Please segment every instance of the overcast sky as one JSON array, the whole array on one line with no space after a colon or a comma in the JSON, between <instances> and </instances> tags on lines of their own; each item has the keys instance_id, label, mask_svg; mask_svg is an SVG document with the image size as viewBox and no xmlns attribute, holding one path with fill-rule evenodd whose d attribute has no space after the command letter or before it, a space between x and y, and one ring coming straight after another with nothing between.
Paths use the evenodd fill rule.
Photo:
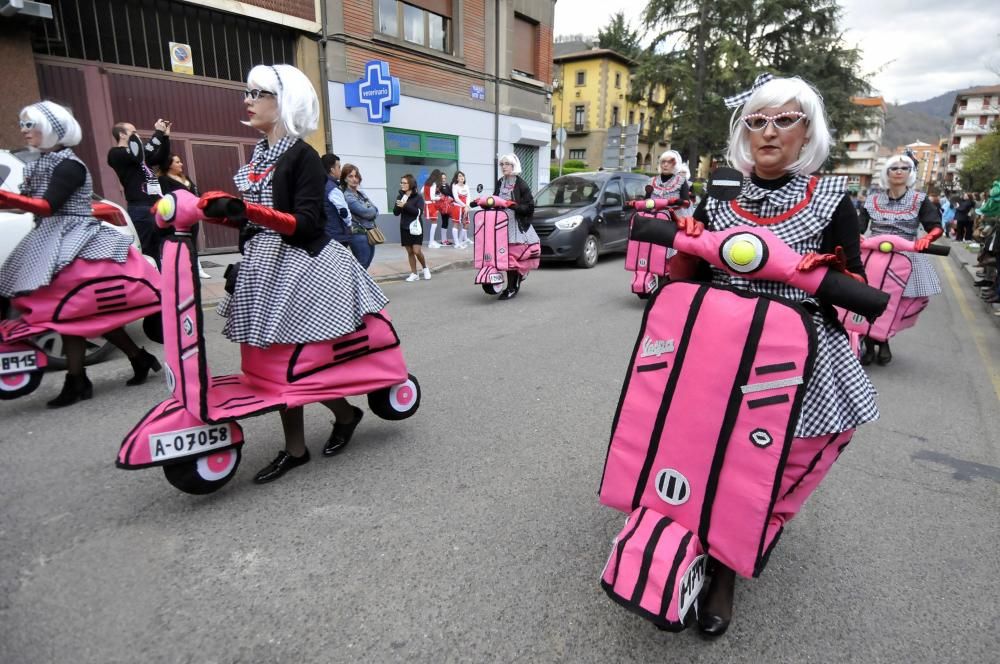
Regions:
<instances>
[{"instance_id":1,"label":"overcast sky","mask_svg":"<svg viewBox=\"0 0 1000 664\"><path fill-rule=\"evenodd\" d=\"M978 85L1000 85L1000 77L986 69L989 64L1000 71L1000 10L992 0L840 0L844 13L845 39L862 47L864 54L864 69L868 72L882 71L872 77L875 86L889 102L903 103L931 98L950 90ZM612 4L605 0L558 0L555 7L555 35L596 34L616 11L622 10L636 27L647 0L618 0Z\"/></svg>"}]
</instances>

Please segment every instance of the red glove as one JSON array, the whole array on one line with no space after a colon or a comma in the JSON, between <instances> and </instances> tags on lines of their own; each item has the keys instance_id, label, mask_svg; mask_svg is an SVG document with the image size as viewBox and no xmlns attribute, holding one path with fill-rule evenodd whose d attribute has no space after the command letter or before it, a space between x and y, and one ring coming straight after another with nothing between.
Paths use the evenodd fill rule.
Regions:
<instances>
[{"instance_id":1,"label":"red glove","mask_svg":"<svg viewBox=\"0 0 1000 664\"><path fill-rule=\"evenodd\" d=\"M804 255L801 260L796 269L805 272L811 271L819 267L824 266L841 272L862 283L866 283L862 276L851 272L847 269L846 256L842 246L836 246L834 254L822 254L811 252Z\"/></svg>"},{"instance_id":2,"label":"red glove","mask_svg":"<svg viewBox=\"0 0 1000 664\"><path fill-rule=\"evenodd\" d=\"M242 211L242 201L236 197L228 193L221 191L210 191L202 194L199 199L197 206L204 211L206 217L206 221L218 222L232 216L238 216Z\"/></svg>"},{"instance_id":3,"label":"red glove","mask_svg":"<svg viewBox=\"0 0 1000 664\"><path fill-rule=\"evenodd\" d=\"M690 216L686 216L676 215L675 219L677 226L684 231L687 236L692 237L699 237L703 231L705 227L703 223Z\"/></svg>"},{"instance_id":4,"label":"red glove","mask_svg":"<svg viewBox=\"0 0 1000 664\"><path fill-rule=\"evenodd\" d=\"M30 197L17 194L8 191L0 190L0 208L13 209L19 209L40 216L49 216L53 213L49 202L44 199Z\"/></svg>"},{"instance_id":5,"label":"red glove","mask_svg":"<svg viewBox=\"0 0 1000 664\"><path fill-rule=\"evenodd\" d=\"M914 251L921 252L925 250L937 239L943 235L943 231L941 227L936 227L914 242Z\"/></svg>"},{"instance_id":6,"label":"red glove","mask_svg":"<svg viewBox=\"0 0 1000 664\"><path fill-rule=\"evenodd\" d=\"M282 235L293 235L297 225L297 221L294 215L261 205L245 203L245 214L247 219L257 224L273 230Z\"/></svg>"}]
</instances>

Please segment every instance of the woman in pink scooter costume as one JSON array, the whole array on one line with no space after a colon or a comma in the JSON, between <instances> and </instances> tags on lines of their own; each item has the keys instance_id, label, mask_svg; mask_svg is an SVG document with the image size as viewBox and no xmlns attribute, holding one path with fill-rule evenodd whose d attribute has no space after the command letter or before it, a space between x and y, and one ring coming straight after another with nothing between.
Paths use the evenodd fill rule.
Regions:
<instances>
[{"instance_id":1,"label":"woman in pink scooter costume","mask_svg":"<svg viewBox=\"0 0 1000 664\"><path fill-rule=\"evenodd\" d=\"M263 350L274 344L298 344L333 339L356 331L365 315L381 312L388 300L348 250L326 234L323 206L326 175L318 153L302 139L318 127L319 103L313 86L303 72L290 65L255 66L248 75L245 102L249 125L264 135L255 147L249 162L233 178L246 206L245 219L228 219L240 226L245 255L232 292L219 304L218 312L227 318L223 333L232 341ZM311 460L305 441L303 410L297 406L280 412L285 438L285 449L253 478L256 483L268 483ZM341 398L323 402L335 415L334 426L322 453L327 457L338 453L348 444L364 412ZM233 198L224 192L203 193L199 206L211 208L217 199Z\"/></svg>"},{"instance_id":2,"label":"woman in pink scooter costume","mask_svg":"<svg viewBox=\"0 0 1000 664\"><path fill-rule=\"evenodd\" d=\"M759 77L752 90L725 101L734 108L727 160L746 175L740 195L734 202L704 198L691 220L679 220L689 235L698 235L702 229L721 230L741 226L764 225L804 257L797 269L807 271L824 264L863 280L856 212L848 196L846 177L812 178L828 156L831 140L822 99L813 87L799 78L773 78L768 75ZM749 291L781 297L801 303L811 312L817 337L815 364L806 389L793 444L808 445L844 433L842 446L856 426L877 419L876 393L849 344L848 337L831 306L783 283L732 277L712 267L711 281ZM710 637L725 633L731 618L736 573L713 560L714 573L699 616L699 628ZM678 254L672 259L672 278L690 277L701 268L690 255ZM793 490L775 504L775 514L784 512L782 502L788 501L788 515L795 514L802 501Z\"/></svg>"},{"instance_id":3,"label":"woman in pink scooter costume","mask_svg":"<svg viewBox=\"0 0 1000 664\"><path fill-rule=\"evenodd\" d=\"M91 201L93 190L91 177L87 168L71 149L82 140L81 128L68 109L49 101L42 101L25 107L20 113L21 133L29 150L40 153L40 157L26 166L20 195L0 190L0 208L18 209L35 214L35 227L16 247L0 269L0 295L9 298L24 296L49 285L60 271L78 259L106 262L108 273L113 274L129 260L143 260L136 251L130 258L130 237L103 225L92 216ZM51 408L64 407L92 397L93 388L84 368L86 338L63 335L62 340L67 363L67 374L60 395L46 403ZM150 371L160 371L160 363L153 355L138 347L122 327L103 335L106 339L124 352L132 364L134 376L125 382L130 386L144 383Z\"/></svg>"},{"instance_id":4,"label":"woman in pink scooter costume","mask_svg":"<svg viewBox=\"0 0 1000 664\"><path fill-rule=\"evenodd\" d=\"M653 188L652 197L665 199L678 198L683 201L688 199L689 193L689 187L681 156L676 150L667 150L660 155L659 160L660 173L650 179L650 184Z\"/></svg>"},{"instance_id":5,"label":"woman in pink scooter costume","mask_svg":"<svg viewBox=\"0 0 1000 664\"><path fill-rule=\"evenodd\" d=\"M870 228L872 235L891 234L910 240L916 240L918 250L926 249L932 242L943 235L940 212L924 193L912 189L917 177L915 159L908 155L901 154L888 157L879 175L883 191L869 195L859 213L862 234ZM928 257L919 253L906 252L906 256L910 259L912 271L903 294L903 298L925 298L942 292L940 281ZM864 337L861 364L867 365L874 361L881 366L891 362L892 356L888 342L877 342ZM917 240L916 236L921 225L927 234Z\"/></svg>"}]
</instances>

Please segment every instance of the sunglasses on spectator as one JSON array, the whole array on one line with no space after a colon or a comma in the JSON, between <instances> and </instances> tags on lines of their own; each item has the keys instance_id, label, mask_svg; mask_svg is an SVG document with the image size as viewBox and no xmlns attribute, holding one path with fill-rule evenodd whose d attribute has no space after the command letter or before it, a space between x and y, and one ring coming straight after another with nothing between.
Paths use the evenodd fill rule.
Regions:
<instances>
[{"instance_id":1,"label":"sunglasses on spectator","mask_svg":"<svg viewBox=\"0 0 1000 664\"><path fill-rule=\"evenodd\" d=\"M742 117L741 119L749 131L756 132L762 131L767 127L768 123L772 123L775 128L779 130L786 130L790 129L807 117L805 113L797 111L789 111L770 116L759 113L750 114Z\"/></svg>"},{"instance_id":2,"label":"sunglasses on spectator","mask_svg":"<svg viewBox=\"0 0 1000 664\"><path fill-rule=\"evenodd\" d=\"M22 120L18 122L21 129L30 130L34 128L36 124L34 121L28 120Z\"/></svg>"},{"instance_id":3,"label":"sunglasses on spectator","mask_svg":"<svg viewBox=\"0 0 1000 664\"><path fill-rule=\"evenodd\" d=\"M274 93L269 91L258 89L249 89L244 91L244 99L251 99L255 101L259 99L261 95L265 95L273 97L277 95Z\"/></svg>"},{"instance_id":4,"label":"sunglasses on spectator","mask_svg":"<svg viewBox=\"0 0 1000 664\"><path fill-rule=\"evenodd\" d=\"M888 168L888 172L910 172L912 169L908 166L892 166Z\"/></svg>"}]
</instances>

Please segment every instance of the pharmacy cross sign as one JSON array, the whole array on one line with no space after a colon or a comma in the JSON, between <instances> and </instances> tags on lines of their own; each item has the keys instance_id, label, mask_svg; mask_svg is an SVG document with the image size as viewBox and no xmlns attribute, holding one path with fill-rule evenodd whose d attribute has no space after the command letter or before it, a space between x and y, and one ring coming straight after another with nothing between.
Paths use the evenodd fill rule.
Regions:
<instances>
[{"instance_id":1,"label":"pharmacy cross sign","mask_svg":"<svg viewBox=\"0 0 1000 664\"><path fill-rule=\"evenodd\" d=\"M384 61L373 60L366 63L364 76L360 80L345 84L345 104L347 108L363 107L366 111L368 122L384 124L390 122L390 107L398 105L400 98L399 78L389 75L389 64Z\"/></svg>"}]
</instances>

